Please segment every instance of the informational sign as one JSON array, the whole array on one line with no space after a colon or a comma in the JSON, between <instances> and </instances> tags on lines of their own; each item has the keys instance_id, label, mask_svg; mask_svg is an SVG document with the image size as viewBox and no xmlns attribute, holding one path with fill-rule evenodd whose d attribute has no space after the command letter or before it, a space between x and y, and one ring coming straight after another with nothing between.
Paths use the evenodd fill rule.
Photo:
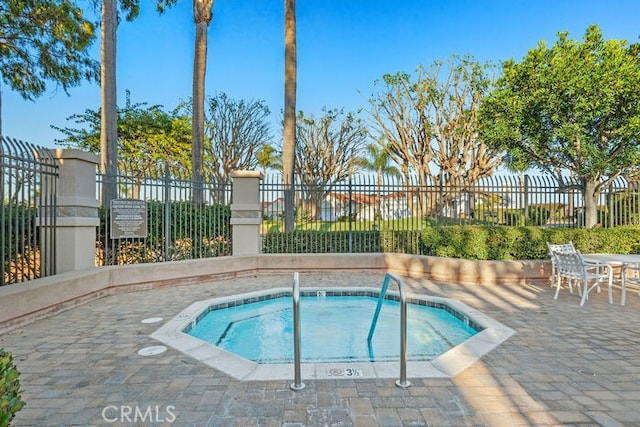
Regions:
<instances>
[{"instance_id":1,"label":"informational sign","mask_svg":"<svg viewBox=\"0 0 640 427\"><path fill-rule=\"evenodd\" d=\"M110 209L110 220L111 239L132 238L147 238L147 222L146 201L134 199L112 199Z\"/></svg>"}]
</instances>

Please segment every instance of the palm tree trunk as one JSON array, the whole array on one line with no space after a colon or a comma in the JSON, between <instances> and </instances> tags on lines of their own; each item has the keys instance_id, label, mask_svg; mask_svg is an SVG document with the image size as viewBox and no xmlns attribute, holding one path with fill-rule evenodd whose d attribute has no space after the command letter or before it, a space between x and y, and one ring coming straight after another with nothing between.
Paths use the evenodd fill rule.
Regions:
<instances>
[{"instance_id":1,"label":"palm tree trunk","mask_svg":"<svg viewBox=\"0 0 640 427\"><path fill-rule=\"evenodd\" d=\"M117 20L117 0L102 0L101 48L101 120L100 143L100 171L102 175L102 205L105 216L106 224L110 223L110 202L117 197L117 116L116 85L116 42ZM111 247L109 233L105 233L103 243L105 265L117 264L116 248Z\"/></svg>"},{"instance_id":2,"label":"palm tree trunk","mask_svg":"<svg viewBox=\"0 0 640 427\"><path fill-rule=\"evenodd\" d=\"M207 52L207 32L212 16L213 0L193 0L193 5L194 21L196 25L193 80L192 111L192 176L193 186L192 201L198 204L202 202L204 198L203 189L203 162L204 118L205 83Z\"/></svg>"},{"instance_id":3,"label":"palm tree trunk","mask_svg":"<svg viewBox=\"0 0 640 427\"><path fill-rule=\"evenodd\" d=\"M295 150L296 138L296 108L297 74L296 29L295 0L285 0L285 79L284 112L283 145L283 168L284 190L285 212L285 231L293 231L294 227L294 186L295 182L294 175Z\"/></svg>"},{"instance_id":4,"label":"palm tree trunk","mask_svg":"<svg viewBox=\"0 0 640 427\"><path fill-rule=\"evenodd\" d=\"M103 0L102 5L101 50L101 129L100 140L101 148L100 171L103 175L102 194L102 205L105 210L109 208L111 200L117 197L117 188L115 180L117 172L117 112L116 89L116 41L117 19L117 0Z\"/></svg>"}]
</instances>

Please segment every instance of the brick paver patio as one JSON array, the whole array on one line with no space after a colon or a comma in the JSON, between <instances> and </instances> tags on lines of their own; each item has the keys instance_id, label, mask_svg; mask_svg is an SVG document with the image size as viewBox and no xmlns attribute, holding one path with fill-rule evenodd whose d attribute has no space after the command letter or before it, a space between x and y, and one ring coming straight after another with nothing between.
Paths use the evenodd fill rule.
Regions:
<instances>
[{"instance_id":1,"label":"brick paver patio","mask_svg":"<svg viewBox=\"0 0 640 427\"><path fill-rule=\"evenodd\" d=\"M640 298L635 290L628 293L626 307L619 306L620 292L615 288L614 305L608 305L606 291L591 295L584 307L579 307L579 297L563 289L558 300L553 300L553 290L546 285L471 286L406 279L409 291L458 299L516 330L515 335L453 379L419 379L407 374L413 385L406 389L396 387L393 379L304 380L307 388L296 392L289 388L291 381L240 382L171 348L158 356L138 356L139 349L160 344L148 336L160 326L140 322L153 316L170 319L195 300L291 284L291 274L262 274L205 283L114 295L97 299L0 335L0 346L14 354L27 406L19 412L12 426L102 425L273 426L501 426L531 425L624 426L640 425ZM301 273L301 286L381 286L382 273Z\"/></svg>"}]
</instances>

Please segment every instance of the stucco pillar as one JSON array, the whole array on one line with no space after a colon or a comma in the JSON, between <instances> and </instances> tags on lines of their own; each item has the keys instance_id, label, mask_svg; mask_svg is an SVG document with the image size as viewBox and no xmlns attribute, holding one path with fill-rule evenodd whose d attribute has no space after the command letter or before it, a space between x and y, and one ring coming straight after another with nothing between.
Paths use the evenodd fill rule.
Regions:
<instances>
[{"instance_id":1,"label":"stucco pillar","mask_svg":"<svg viewBox=\"0 0 640 427\"><path fill-rule=\"evenodd\" d=\"M261 252L261 244L260 229L262 222L262 210L260 199L259 185L262 178L262 173L257 171L234 171L231 173L232 181L232 193L231 216L230 222L232 227L232 255L244 255L257 254Z\"/></svg>"},{"instance_id":2,"label":"stucco pillar","mask_svg":"<svg viewBox=\"0 0 640 427\"><path fill-rule=\"evenodd\" d=\"M59 166L59 177L56 190L55 223L55 262L57 274L86 268L95 267L96 231L99 224L99 217L98 210L99 202L96 197L96 169L99 162L99 156L75 149L57 149L52 152Z\"/></svg>"}]
</instances>

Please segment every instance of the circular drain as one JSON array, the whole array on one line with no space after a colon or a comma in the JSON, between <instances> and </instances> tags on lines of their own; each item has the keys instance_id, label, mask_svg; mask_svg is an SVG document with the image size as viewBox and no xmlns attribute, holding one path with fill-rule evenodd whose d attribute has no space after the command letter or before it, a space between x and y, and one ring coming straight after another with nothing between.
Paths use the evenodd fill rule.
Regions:
<instances>
[{"instance_id":1,"label":"circular drain","mask_svg":"<svg viewBox=\"0 0 640 427\"><path fill-rule=\"evenodd\" d=\"M141 323L147 324L158 323L162 321L164 319L161 317L150 317L152 318L148 318L141 321Z\"/></svg>"},{"instance_id":2,"label":"circular drain","mask_svg":"<svg viewBox=\"0 0 640 427\"><path fill-rule=\"evenodd\" d=\"M151 356L160 354L166 351L168 347L164 346L151 346L142 349L138 351L138 355L145 356Z\"/></svg>"},{"instance_id":3,"label":"circular drain","mask_svg":"<svg viewBox=\"0 0 640 427\"><path fill-rule=\"evenodd\" d=\"M577 371L579 372L578 373L582 375L589 376L596 376L595 372L590 371L585 369L581 369Z\"/></svg>"}]
</instances>

